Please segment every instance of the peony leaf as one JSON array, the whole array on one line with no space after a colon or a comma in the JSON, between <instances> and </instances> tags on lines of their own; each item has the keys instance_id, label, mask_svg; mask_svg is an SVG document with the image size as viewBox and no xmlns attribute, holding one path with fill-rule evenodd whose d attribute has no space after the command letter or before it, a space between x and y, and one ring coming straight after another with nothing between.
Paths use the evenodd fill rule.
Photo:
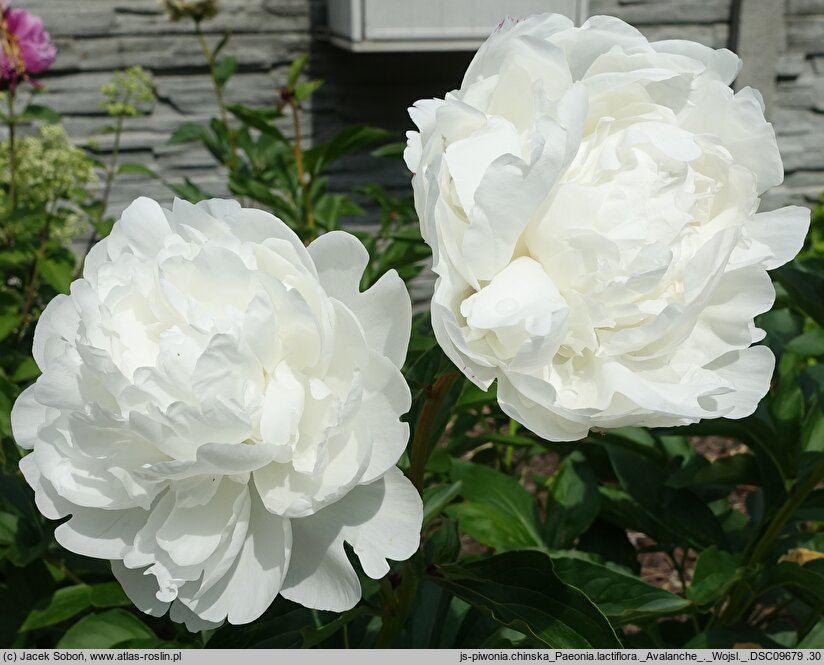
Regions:
<instances>
[{"instance_id":1,"label":"peony leaf","mask_svg":"<svg viewBox=\"0 0 824 665\"><path fill-rule=\"evenodd\" d=\"M467 501L493 507L497 512L483 510L482 515L494 520L498 513L506 516L506 520L512 524L507 532L519 534L518 539L522 546L542 546L543 541L538 524L536 507L534 499L516 479L488 467L459 460L453 460L451 475L453 481L462 481L461 494ZM475 516L479 514L477 509L473 509Z\"/></svg>"},{"instance_id":2,"label":"peony leaf","mask_svg":"<svg viewBox=\"0 0 824 665\"><path fill-rule=\"evenodd\" d=\"M699 554L691 583L687 590L687 596L698 605L706 605L714 602L720 598L740 576L735 560L731 554L715 547L710 547Z\"/></svg>"},{"instance_id":3,"label":"peony leaf","mask_svg":"<svg viewBox=\"0 0 824 665\"><path fill-rule=\"evenodd\" d=\"M38 259L37 264L38 271L44 281L54 289L60 293L67 293L75 271L74 266L66 261L60 261L53 259Z\"/></svg>"},{"instance_id":4,"label":"peony leaf","mask_svg":"<svg viewBox=\"0 0 824 665\"><path fill-rule=\"evenodd\" d=\"M554 548L562 548L570 546L576 538L586 531L599 514L601 503L597 485L597 479L587 464L582 454L576 451L565 458L558 470L547 483L549 494L547 502L547 515L544 530L544 538L548 546Z\"/></svg>"},{"instance_id":5,"label":"peony leaf","mask_svg":"<svg viewBox=\"0 0 824 665\"><path fill-rule=\"evenodd\" d=\"M702 500L688 489L676 489L666 486L667 475L661 467L637 456L618 450L609 450L609 456L614 470L622 487L637 503L652 521L661 523L662 518L666 520L664 528L674 534L676 542L701 547L713 545L726 546L726 536L717 518Z\"/></svg>"},{"instance_id":6,"label":"peony leaf","mask_svg":"<svg viewBox=\"0 0 824 665\"><path fill-rule=\"evenodd\" d=\"M75 616L91 606L90 587L86 585L77 585L59 589L55 592L44 609L33 609L29 614L20 629L21 633L32 630L56 624Z\"/></svg>"},{"instance_id":7,"label":"peony leaf","mask_svg":"<svg viewBox=\"0 0 824 665\"><path fill-rule=\"evenodd\" d=\"M448 507L445 512L451 517L458 520L462 532L483 544L500 551L519 549L536 546L535 540L527 529L509 513L493 505L471 502L463 502Z\"/></svg>"},{"instance_id":8,"label":"peony leaf","mask_svg":"<svg viewBox=\"0 0 824 665\"><path fill-rule=\"evenodd\" d=\"M550 557L542 551L524 550L504 553L465 565L440 566L436 580L460 598L486 613L497 622L529 635L546 647L561 648L620 648L620 643L607 619L584 593L562 581L555 571Z\"/></svg>"},{"instance_id":9,"label":"peony leaf","mask_svg":"<svg viewBox=\"0 0 824 665\"><path fill-rule=\"evenodd\" d=\"M85 616L72 626L57 644L58 648L76 649L80 648L105 649L131 640L156 638L154 633L134 615L124 610L114 609L100 613L95 613Z\"/></svg>"},{"instance_id":10,"label":"peony leaf","mask_svg":"<svg viewBox=\"0 0 824 665\"><path fill-rule=\"evenodd\" d=\"M392 133L382 129L359 125L346 128L342 130L328 142L317 146L304 152L304 163L307 170L315 177L331 164L345 156L363 149L387 142L393 137Z\"/></svg>"},{"instance_id":11,"label":"peony leaf","mask_svg":"<svg viewBox=\"0 0 824 665\"><path fill-rule=\"evenodd\" d=\"M689 606L690 602L668 591L650 585L631 575L607 566L574 556L553 556L553 563L555 571L562 580L584 592L610 620L613 626L639 622L648 619L681 613Z\"/></svg>"},{"instance_id":12,"label":"peony leaf","mask_svg":"<svg viewBox=\"0 0 824 665\"><path fill-rule=\"evenodd\" d=\"M811 271L800 269L804 267L804 263L797 262L784 266L772 272L773 275L790 295L792 304L800 309L820 325L824 327L824 277Z\"/></svg>"},{"instance_id":13,"label":"peony leaf","mask_svg":"<svg viewBox=\"0 0 824 665\"><path fill-rule=\"evenodd\" d=\"M459 495L462 487L461 480L449 485L445 485L430 487L424 492L424 506L423 525L424 527L437 517L450 502Z\"/></svg>"}]
</instances>

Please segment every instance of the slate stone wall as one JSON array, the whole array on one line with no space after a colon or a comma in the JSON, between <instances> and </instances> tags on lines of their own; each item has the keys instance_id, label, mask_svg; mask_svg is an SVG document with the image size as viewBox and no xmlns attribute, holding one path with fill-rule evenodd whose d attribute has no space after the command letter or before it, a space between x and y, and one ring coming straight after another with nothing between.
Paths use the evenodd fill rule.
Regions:
<instances>
[{"instance_id":1,"label":"slate stone wall","mask_svg":"<svg viewBox=\"0 0 824 665\"><path fill-rule=\"evenodd\" d=\"M43 17L59 48L58 62L46 80L49 90L45 102L65 114L68 129L76 141L83 144L94 128L106 123L99 109L99 87L115 69L138 63L153 72L160 98L152 116L128 121L123 143L124 159L143 162L173 181L188 176L215 194L224 194L223 177L209 155L197 147L166 145L170 131L183 120L203 120L215 114L214 95L199 46L187 22L170 23L154 0L16 0ZM226 29L234 33L228 50L239 59L239 71L226 90L231 101L259 105L275 103L277 86L283 81L290 61L301 52L312 49L312 74L328 81L303 118L307 137L327 136L348 123L370 123L396 131L400 140L409 125L405 108L417 98L440 95L458 84L471 53L437 53L355 54L337 49L319 38L324 24L325 0L222 0L221 16L203 25L212 41L217 41ZM783 23L775 27L782 49L775 67L777 79L772 112L787 170L786 184L766 201L770 208L788 201L809 203L824 189L824 0L787 0ZM688 0L590 0L591 13L615 14L639 27L650 39L689 38L715 47L730 46L735 37L734 13L738 2L780 2L784 0ZM400 164L355 157L347 161L333 174L333 188L344 189L376 180L399 194L408 191L408 178ZM161 185L132 175L119 181L114 192L115 208L142 193L168 201L172 195ZM108 145L106 137L98 139L104 156Z\"/></svg>"}]
</instances>

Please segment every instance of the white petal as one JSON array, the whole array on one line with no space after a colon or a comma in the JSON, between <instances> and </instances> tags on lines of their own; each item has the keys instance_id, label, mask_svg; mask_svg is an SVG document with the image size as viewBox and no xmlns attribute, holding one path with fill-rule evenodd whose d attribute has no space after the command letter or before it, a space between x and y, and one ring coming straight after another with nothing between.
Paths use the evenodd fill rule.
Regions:
<instances>
[{"instance_id":1,"label":"white petal","mask_svg":"<svg viewBox=\"0 0 824 665\"><path fill-rule=\"evenodd\" d=\"M164 211L158 203L145 197L140 197L127 207L122 214L120 219L114 226L108 240L108 249L110 256L115 257L129 251L141 257L149 258L155 256L163 245L165 238L171 232Z\"/></svg>"},{"instance_id":2,"label":"white petal","mask_svg":"<svg viewBox=\"0 0 824 665\"><path fill-rule=\"evenodd\" d=\"M289 562L292 549L292 537L289 521L267 512L258 498L253 496L253 502L248 535L235 563L222 580L203 594L192 599L181 598L180 601L202 619L211 622L219 622L225 619L234 624L248 623L259 617L268 607L279 592Z\"/></svg>"},{"instance_id":3,"label":"white petal","mask_svg":"<svg viewBox=\"0 0 824 665\"><path fill-rule=\"evenodd\" d=\"M374 285L364 292L360 292L360 281L369 258L366 249L359 240L350 234L338 230L322 235L309 246L308 250L315 263L320 281L327 294L343 303L354 313L363 328L369 346L374 350L385 355L399 367L403 364L406 355L411 328L411 302L405 285L395 271L386 272Z\"/></svg>"},{"instance_id":4,"label":"white petal","mask_svg":"<svg viewBox=\"0 0 824 665\"><path fill-rule=\"evenodd\" d=\"M334 611L343 611L354 606L360 598L361 592L358 580L347 559L343 546L344 540L351 544L366 574L375 579L382 577L389 569L387 559L406 560L418 549L422 516L422 502L414 487L397 469L391 469L383 478L370 484L358 486L343 499L313 516L293 521L294 543L294 556L281 593L284 597L312 608Z\"/></svg>"},{"instance_id":5,"label":"white petal","mask_svg":"<svg viewBox=\"0 0 824 665\"><path fill-rule=\"evenodd\" d=\"M37 441L39 429L47 424L48 416L48 409L35 397L35 384L27 388L19 395L12 408L11 415L11 425L13 435L17 444L24 449L32 449Z\"/></svg>"},{"instance_id":6,"label":"white petal","mask_svg":"<svg viewBox=\"0 0 824 665\"><path fill-rule=\"evenodd\" d=\"M785 264L793 259L802 247L810 225L810 210L804 207L796 206L787 206L773 211L756 214L752 220L744 227L747 235L769 248L772 255L764 260L762 264L765 269L771 270Z\"/></svg>"},{"instance_id":7,"label":"white petal","mask_svg":"<svg viewBox=\"0 0 824 665\"><path fill-rule=\"evenodd\" d=\"M151 616L161 616L166 613L170 603L158 600L156 596L158 590L155 578L142 569L129 569L120 560L111 560L112 573L121 585L126 594L139 610Z\"/></svg>"},{"instance_id":8,"label":"white petal","mask_svg":"<svg viewBox=\"0 0 824 665\"><path fill-rule=\"evenodd\" d=\"M104 559L122 559L133 542L135 535L144 525L148 517L148 512L139 509L125 510L106 510L77 508L69 521L57 527L55 531L55 538L60 545L71 551L81 555Z\"/></svg>"},{"instance_id":9,"label":"white petal","mask_svg":"<svg viewBox=\"0 0 824 665\"><path fill-rule=\"evenodd\" d=\"M761 400L769 390L776 358L768 347L759 345L740 351L731 352L707 365L705 369L715 372L730 386L730 390L724 394L711 397L715 404L715 409L718 414L731 419L745 418L753 413Z\"/></svg>"},{"instance_id":10,"label":"white petal","mask_svg":"<svg viewBox=\"0 0 824 665\"><path fill-rule=\"evenodd\" d=\"M658 52L669 53L687 56L701 62L706 66L708 71L715 75L724 85L730 85L738 75L742 66L740 58L734 53L727 49L713 49L694 41L673 39L652 42L651 46Z\"/></svg>"}]
</instances>

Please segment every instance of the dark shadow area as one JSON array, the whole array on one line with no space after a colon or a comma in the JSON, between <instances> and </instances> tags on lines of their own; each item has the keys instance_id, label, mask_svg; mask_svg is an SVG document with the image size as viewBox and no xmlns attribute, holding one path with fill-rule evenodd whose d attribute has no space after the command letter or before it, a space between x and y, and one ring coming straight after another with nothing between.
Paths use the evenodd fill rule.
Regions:
<instances>
[{"instance_id":1,"label":"dark shadow area","mask_svg":"<svg viewBox=\"0 0 824 665\"><path fill-rule=\"evenodd\" d=\"M346 125L362 124L380 127L396 133L398 141L405 141L405 132L414 128L406 110L418 99L444 96L446 92L458 87L466 67L474 54L470 52L423 52L355 53L333 45L325 39L326 25L325 1L312 3L312 39L311 77L325 80L325 84L314 97L311 112L313 136L320 140L328 138ZM344 160L332 171L330 184L333 189L343 191L368 183L379 183L395 196L411 195L409 174L401 160L375 158L363 155Z\"/></svg>"}]
</instances>

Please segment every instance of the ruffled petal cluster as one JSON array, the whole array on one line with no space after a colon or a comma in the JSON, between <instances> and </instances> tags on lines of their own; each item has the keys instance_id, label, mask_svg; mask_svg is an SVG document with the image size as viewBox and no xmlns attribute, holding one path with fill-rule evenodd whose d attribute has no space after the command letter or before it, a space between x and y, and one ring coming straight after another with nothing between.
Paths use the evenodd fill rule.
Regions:
<instances>
[{"instance_id":1,"label":"ruffled petal cluster","mask_svg":"<svg viewBox=\"0 0 824 665\"><path fill-rule=\"evenodd\" d=\"M564 16L547 14L503 23L473 58L460 88L439 99L421 100L409 111L419 131L410 133L405 158L414 175L415 200L425 240L432 246L438 279L432 304L433 329L441 346L458 367L482 389L497 380L498 399L505 412L548 440L576 440L594 427L675 426L715 417L739 418L750 415L767 390L775 359L765 346L750 346L764 337L752 319L770 308L775 294L767 271L794 258L808 229L809 210L796 206L759 214L759 195L782 181L783 168L771 125L765 120L760 95L748 87L734 94L729 85L740 69L734 53L680 40L652 42L618 18L595 16L578 29Z\"/></svg>"},{"instance_id":2,"label":"ruffled petal cluster","mask_svg":"<svg viewBox=\"0 0 824 665\"><path fill-rule=\"evenodd\" d=\"M137 606L155 616L166 612L194 630L224 622L245 623L257 618L278 594L312 608L341 611L358 603L361 585L343 546L348 542L366 574L377 579L389 570L387 559L405 560L417 549L422 516L421 498L395 465L406 445L409 427L399 419L410 407L410 392L400 372L410 335L411 303L402 280L392 271L363 293L358 286L369 256L360 242L342 231L326 234L305 248L292 231L270 214L218 199L195 205L177 201L170 211L147 199L139 199L126 210L110 235L88 254L82 279L48 305L35 330L33 355L43 375L16 400L11 419L17 443L33 451L21 460L21 471L35 491L38 508L50 519L72 517L56 528L56 541L74 553L112 560L113 571Z\"/></svg>"}]
</instances>

